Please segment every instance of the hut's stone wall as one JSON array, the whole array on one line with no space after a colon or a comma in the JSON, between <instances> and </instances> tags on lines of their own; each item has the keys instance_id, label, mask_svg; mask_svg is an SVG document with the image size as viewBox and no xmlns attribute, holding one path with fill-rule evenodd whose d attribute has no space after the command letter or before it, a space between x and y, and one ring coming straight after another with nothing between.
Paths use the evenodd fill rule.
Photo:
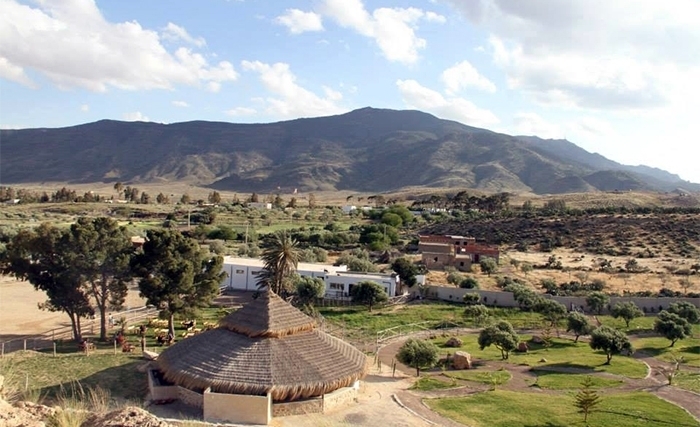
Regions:
<instances>
[{"instance_id":1,"label":"hut's stone wall","mask_svg":"<svg viewBox=\"0 0 700 427\"><path fill-rule=\"evenodd\" d=\"M269 394L266 396L255 396L235 394L213 393L208 389L204 391L203 400L203 417L205 421L214 422L223 422L249 424L267 425L270 421L272 417L272 400Z\"/></svg>"},{"instance_id":2,"label":"hut's stone wall","mask_svg":"<svg viewBox=\"0 0 700 427\"><path fill-rule=\"evenodd\" d=\"M344 407L353 404L357 397L359 386L359 381L352 385L354 386L342 388L326 394L323 397L323 411L324 413L332 410L338 407Z\"/></svg>"},{"instance_id":3,"label":"hut's stone wall","mask_svg":"<svg viewBox=\"0 0 700 427\"><path fill-rule=\"evenodd\" d=\"M160 385L155 383L152 370L149 370L147 373L149 390L150 394L150 399L155 401L159 400L163 400L178 399L178 385Z\"/></svg>"},{"instance_id":4,"label":"hut's stone wall","mask_svg":"<svg viewBox=\"0 0 700 427\"><path fill-rule=\"evenodd\" d=\"M183 387L178 386L178 399L182 402L188 405L196 407L201 409L203 406L203 395L197 392L188 389Z\"/></svg>"},{"instance_id":5,"label":"hut's stone wall","mask_svg":"<svg viewBox=\"0 0 700 427\"><path fill-rule=\"evenodd\" d=\"M319 397L300 401L285 402L273 403L273 416L277 417L295 415L299 415L315 413L323 413L323 398Z\"/></svg>"}]
</instances>

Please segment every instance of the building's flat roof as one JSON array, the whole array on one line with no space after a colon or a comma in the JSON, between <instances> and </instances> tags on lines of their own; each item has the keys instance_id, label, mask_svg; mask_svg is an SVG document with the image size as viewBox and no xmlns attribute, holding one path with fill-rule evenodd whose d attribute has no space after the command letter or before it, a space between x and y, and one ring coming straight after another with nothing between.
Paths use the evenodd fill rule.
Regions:
<instances>
[{"instance_id":1,"label":"building's flat roof","mask_svg":"<svg viewBox=\"0 0 700 427\"><path fill-rule=\"evenodd\" d=\"M347 270L347 266L344 265L338 266L327 264L305 263L298 263L297 268L298 271L325 272L334 273L339 272L343 272ZM224 259L224 264L264 268L264 263L261 259L225 256Z\"/></svg>"},{"instance_id":2,"label":"building's flat roof","mask_svg":"<svg viewBox=\"0 0 700 427\"><path fill-rule=\"evenodd\" d=\"M391 279L393 275L381 273L361 272L345 271L335 272L335 276L348 277L352 277L370 279L370 278L385 279Z\"/></svg>"}]
</instances>

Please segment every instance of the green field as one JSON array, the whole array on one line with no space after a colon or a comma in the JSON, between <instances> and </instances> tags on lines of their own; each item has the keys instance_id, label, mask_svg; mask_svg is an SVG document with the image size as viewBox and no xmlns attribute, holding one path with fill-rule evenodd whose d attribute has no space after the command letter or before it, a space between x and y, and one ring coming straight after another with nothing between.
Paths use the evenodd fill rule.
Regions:
<instances>
[{"instance_id":1,"label":"green field","mask_svg":"<svg viewBox=\"0 0 700 427\"><path fill-rule=\"evenodd\" d=\"M577 413L570 395L549 394L545 397L538 393L522 393L500 390L496 390L458 398L425 399L425 403L432 409L446 417L472 427L513 427L517 426L540 427L556 427L585 426L582 414ZM604 427L682 427L699 426L698 422L682 409L647 393L606 394L602 397L601 403L589 417L588 425Z\"/></svg>"},{"instance_id":2,"label":"green field","mask_svg":"<svg viewBox=\"0 0 700 427\"><path fill-rule=\"evenodd\" d=\"M642 351L665 361L673 361L674 356L682 356L686 364L691 366L700 367L700 338L687 338L676 342L674 347L670 347L670 341L662 337L646 337L633 340L632 343L635 349ZM695 332L695 336L698 337L700 333Z\"/></svg>"},{"instance_id":3,"label":"green field","mask_svg":"<svg viewBox=\"0 0 700 427\"><path fill-rule=\"evenodd\" d=\"M610 365L605 365L606 357L602 352L592 350L587 343L580 342L576 343L568 339L553 338L551 347L546 348L541 345L528 343L530 351L526 353L510 352L509 363L525 365L533 367L574 368L586 372L605 372L633 378L644 378L646 374L646 367L643 363L628 357L618 355L613 357ZM461 348L452 348L443 346L450 337L438 337L432 341L439 347L442 354L453 353L458 350L466 351L472 355L473 360L501 361L500 351L493 346L480 350L477 341L478 335L472 334L458 337L464 342ZM528 341L531 337L527 335L520 335L521 341Z\"/></svg>"},{"instance_id":4,"label":"green field","mask_svg":"<svg viewBox=\"0 0 700 427\"><path fill-rule=\"evenodd\" d=\"M450 371L444 372L444 375L450 378L480 383L488 385L499 385L508 382L512 376L507 370L492 370L488 371L484 370L462 370L458 371Z\"/></svg>"},{"instance_id":5,"label":"green field","mask_svg":"<svg viewBox=\"0 0 700 427\"><path fill-rule=\"evenodd\" d=\"M591 386L596 389L605 388L612 388L623 384L622 380L591 375L559 373L545 370L532 370L536 377L533 386L544 389L557 390L571 390L580 388L585 378L589 377L591 380Z\"/></svg>"},{"instance_id":6,"label":"green field","mask_svg":"<svg viewBox=\"0 0 700 427\"><path fill-rule=\"evenodd\" d=\"M75 390L99 387L109 391L113 399L123 401L128 400L141 401L147 390L146 374L138 371L136 367L144 363L139 354L132 354L119 352L115 355L112 350L99 350L86 357L83 353L59 354L55 357L51 354L28 352L24 354L16 354L2 362L1 369L6 376L22 386L26 385L43 397L51 399L71 393Z\"/></svg>"},{"instance_id":7,"label":"green field","mask_svg":"<svg viewBox=\"0 0 700 427\"><path fill-rule=\"evenodd\" d=\"M459 386L455 381L445 382L447 381L440 380L430 376L425 376L418 379L413 385L410 389L414 390L427 391L443 389L451 388Z\"/></svg>"}]
</instances>

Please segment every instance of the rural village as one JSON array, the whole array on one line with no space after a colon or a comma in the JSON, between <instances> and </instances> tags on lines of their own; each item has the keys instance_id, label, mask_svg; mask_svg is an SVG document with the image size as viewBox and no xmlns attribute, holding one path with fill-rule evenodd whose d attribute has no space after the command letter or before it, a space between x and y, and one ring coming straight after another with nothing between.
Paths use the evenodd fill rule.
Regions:
<instances>
[{"instance_id":1,"label":"rural village","mask_svg":"<svg viewBox=\"0 0 700 427\"><path fill-rule=\"evenodd\" d=\"M652 213L616 209L629 219L668 215L689 223L679 227L693 233L684 249L669 241L649 249L636 232L618 229L629 241L609 234L605 252L581 248L577 240L560 231L531 240L498 241L495 237L439 233L452 219L468 213L472 222L532 218L557 222L582 214L580 208L563 207L565 196L537 205L511 206L509 201L489 210L461 210L449 196L438 209L419 198L411 203L382 201L358 208L349 204L321 205L314 194L291 194L307 202L274 202L258 204L210 191L205 198L190 203L188 195L175 204L110 203L104 201L24 203L12 199L5 212L2 301L15 300L18 307L3 322L17 325L1 342L5 398L33 402L6 408L5 423L40 422L60 416L100 425L85 401L101 400L101 408L124 405L118 418L134 417L134 426L156 417L175 426L212 422L234 425L375 425L375 410L390 425L472 425L460 408L474 399L496 399L496 405L520 395L552 397L542 408L582 405L590 418L605 417L605 408L675 405L687 412L687 425L700 415L697 401L700 390L700 294L696 283L698 218L695 208L664 208ZM78 221L62 231L49 225L18 226L30 211L32 219L48 212ZM36 250L56 251L61 247L79 252L51 262ZM83 406L58 411L40 403L77 401ZM202 274L185 274L181 262L204 266ZM72 287L81 297L72 301L54 292ZM73 271L81 280L63 284L61 271ZM67 364L60 376L51 375L53 363ZM41 267L24 263L31 252ZM123 187L117 195L96 196L106 200L119 200ZM608 208L595 216L621 215ZM32 287L46 293L37 299ZM122 255L130 259L115 264Z\"/></svg>"}]
</instances>

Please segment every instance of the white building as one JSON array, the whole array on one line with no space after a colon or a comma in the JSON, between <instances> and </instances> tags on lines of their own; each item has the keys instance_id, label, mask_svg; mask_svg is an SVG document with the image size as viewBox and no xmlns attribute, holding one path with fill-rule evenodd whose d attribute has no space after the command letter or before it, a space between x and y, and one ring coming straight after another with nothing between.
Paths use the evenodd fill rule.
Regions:
<instances>
[{"instance_id":1,"label":"white building","mask_svg":"<svg viewBox=\"0 0 700 427\"><path fill-rule=\"evenodd\" d=\"M267 210L271 210L272 208L272 203L258 202L249 202L248 204L247 202L247 207L256 209Z\"/></svg>"},{"instance_id":2,"label":"white building","mask_svg":"<svg viewBox=\"0 0 700 427\"><path fill-rule=\"evenodd\" d=\"M362 272L338 272L334 274L329 274L325 277L326 291L325 298L334 299L341 299L350 298L350 291L352 287L361 282L368 281L375 282L382 286L389 297L397 296L397 291L400 287L399 276L395 274L366 273Z\"/></svg>"},{"instance_id":3,"label":"white building","mask_svg":"<svg viewBox=\"0 0 700 427\"><path fill-rule=\"evenodd\" d=\"M389 296L395 296L400 288L400 280L397 274L364 273L360 272L348 272L346 265L336 266L326 264L298 263L297 272L300 276L319 278L324 281L326 289L325 297L334 299L349 298L351 286L364 281L372 281L382 285ZM258 273L263 269L264 265L263 261L259 259L231 257L225 256L223 268L228 275L222 284L223 288L235 290L253 291L257 290Z\"/></svg>"},{"instance_id":4,"label":"white building","mask_svg":"<svg viewBox=\"0 0 700 427\"><path fill-rule=\"evenodd\" d=\"M350 214L356 211L357 211L357 207L353 205L345 205L341 208L344 214Z\"/></svg>"}]
</instances>

